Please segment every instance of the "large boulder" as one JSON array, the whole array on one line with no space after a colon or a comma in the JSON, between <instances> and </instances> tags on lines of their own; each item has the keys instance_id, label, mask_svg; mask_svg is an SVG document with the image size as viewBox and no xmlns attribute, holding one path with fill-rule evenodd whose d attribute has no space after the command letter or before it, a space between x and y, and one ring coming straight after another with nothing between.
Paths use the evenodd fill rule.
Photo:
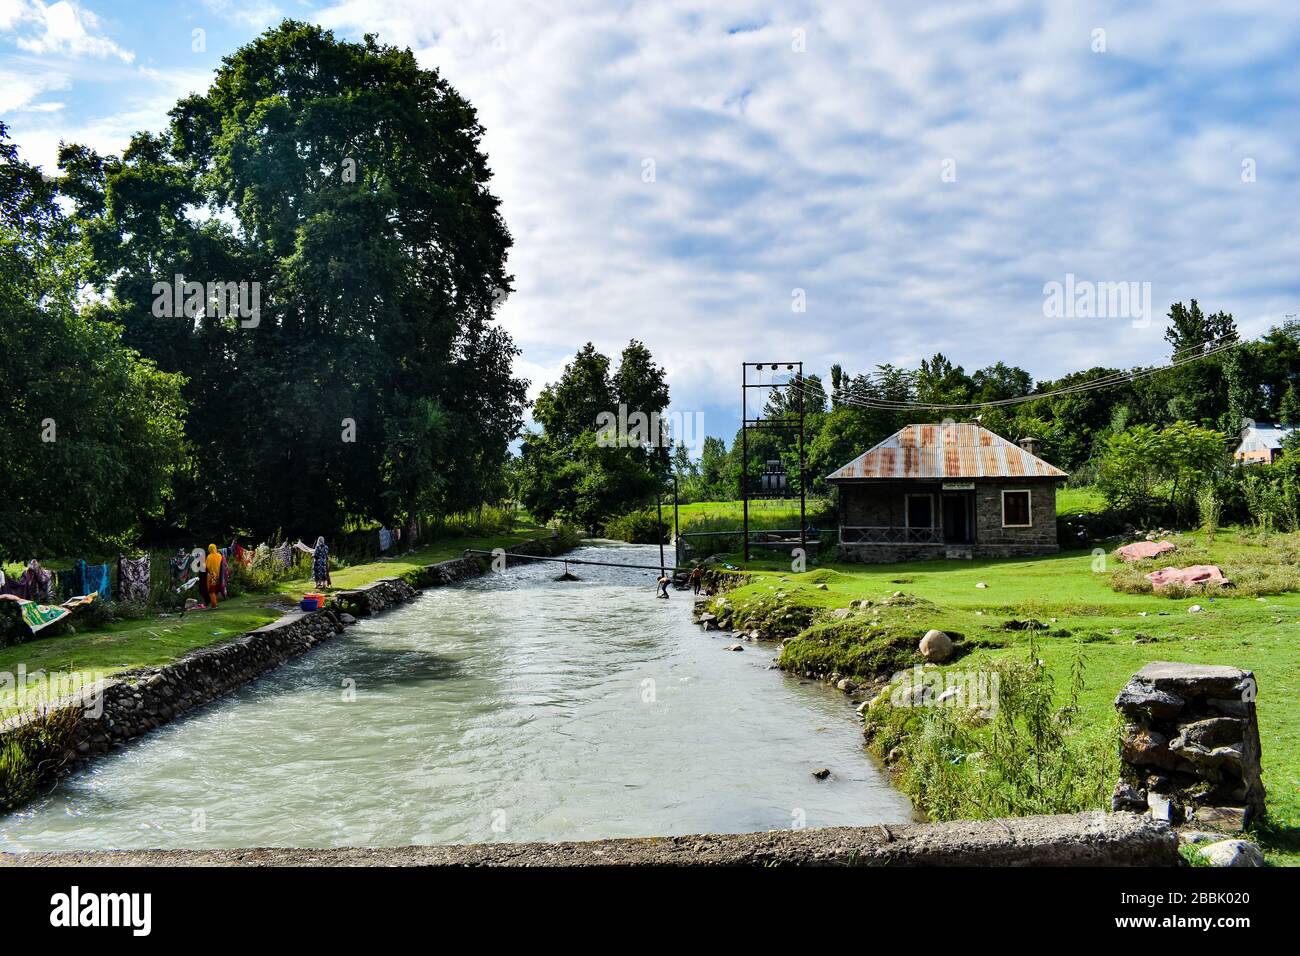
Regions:
<instances>
[{"instance_id":1,"label":"large boulder","mask_svg":"<svg viewBox=\"0 0 1300 956\"><path fill-rule=\"evenodd\" d=\"M1175 545L1168 541L1140 541L1120 547L1116 551L1116 556L1122 561L1128 562L1147 559L1175 550Z\"/></svg>"},{"instance_id":2,"label":"large boulder","mask_svg":"<svg viewBox=\"0 0 1300 956\"><path fill-rule=\"evenodd\" d=\"M1160 591L1172 585L1176 585L1189 588L1194 587L1222 587L1229 583L1219 567L1214 565L1194 565L1186 568L1166 567L1149 573L1144 576L1152 583L1153 590Z\"/></svg>"},{"instance_id":3,"label":"large boulder","mask_svg":"<svg viewBox=\"0 0 1300 956\"><path fill-rule=\"evenodd\" d=\"M1265 859L1259 848L1249 841L1237 839L1229 839L1210 844L1200 849L1199 853L1215 867L1265 867Z\"/></svg>"},{"instance_id":4,"label":"large boulder","mask_svg":"<svg viewBox=\"0 0 1300 956\"><path fill-rule=\"evenodd\" d=\"M950 659L954 651L954 644L947 634L937 629L931 629L923 636L918 649L920 654L927 662L942 663Z\"/></svg>"}]
</instances>

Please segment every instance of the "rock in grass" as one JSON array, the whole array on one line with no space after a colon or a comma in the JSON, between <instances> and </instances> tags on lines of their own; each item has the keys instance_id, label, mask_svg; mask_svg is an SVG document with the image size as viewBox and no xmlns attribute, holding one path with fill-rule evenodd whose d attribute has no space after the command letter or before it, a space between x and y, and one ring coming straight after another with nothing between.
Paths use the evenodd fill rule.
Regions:
<instances>
[{"instance_id":1,"label":"rock in grass","mask_svg":"<svg viewBox=\"0 0 1300 956\"><path fill-rule=\"evenodd\" d=\"M928 662L941 663L951 658L954 650L953 643L946 633L936 629L931 629L925 634L919 645L919 653Z\"/></svg>"},{"instance_id":2,"label":"rock in grass","mask_svg":"<svg viewBox=\"0 0 1300 956\"><path fill-rule=\"evenodd\" d=\"M1249 841L1234 839L1230 839L1211 844L1202 848L1199 852L1211 865L1219 867L1261 867L1265 865L1264 857L1259 848Z\"/></svg>"},{"instance_id":3,"label":"rock in grass","mask_svg":"<svg viewBox=\"0 0 1300 956\"><path fill-rule=\"evenodd\" d=\"M978 589L987 589L988 585L984 582L979 582L974 586Z\"/></svg>"}]
</instances>

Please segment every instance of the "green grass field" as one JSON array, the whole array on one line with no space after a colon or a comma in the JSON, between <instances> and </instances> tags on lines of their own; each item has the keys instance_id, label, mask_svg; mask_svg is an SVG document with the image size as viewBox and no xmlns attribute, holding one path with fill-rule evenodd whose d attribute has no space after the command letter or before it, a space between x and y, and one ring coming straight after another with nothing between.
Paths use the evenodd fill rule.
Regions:
<instances>
[{"instance_id":1,"label":"green grass field","mask_svg":"<svg viewBox=\"0 0 1300 956\"><path fill-rule=\"evenodd\" d=\"M836 609L858 598L879 599L900 591L935 603L910 622L915 642L931 626L986 644L948 666L971 669L1008 655L1024 657L1026 632L1003 630L1006 620L1034 618L1053 629L1039 634L1041 656L1064 683L1071 659L1081 652L1086 663L1086 689L1081 703L1087 725L1102 727L1113 720L1113 699L1130 677L1147 662L1159 660L1232 665L1254 671L1259 685L1258 708L1270 823L1262 838L1272 862L1300 865L1300 592L1264 597L1198 596L1174 599L1146 594L1119 593L1110 587L1112 564L1099 571L1091 552L1073 552L1042 558L1014 560L933 561L885 565L834 564L801 574L790 574L781 563L751 562L750 568L769 568L748 585L728 593L728 600L750 603L783 591L786 602ZM1247 563L1254 552L1284 546L1282 535L1267 543L1253 543L1250 536L1227 531L1212 544L1189 537L1180 541L1228 566ZM1201 613L1188 613L1194 603L1205 608Z\"/></svg>"},{"instance_id":2,"label":"green grass field","mask_svg":"<svg viewBox=\"0 0 1300 956\"><path fill-rule=\"evenodd\" d=\"M223 601L215 611L192 611L182 615L153 615L141 620L119 621L93 631L37 639L0 649L0 718L19 710L16 680L21 665L28 679L23 707L39 706L47 686L36 673L65 675L63 687L132 668L166 664L199 647L226 640L276 620L285 612L276 606L295 605L305 591L315 589L309 578L282 583L283 594L245 594ZM356 587L382 577L397 576L422 566L457 557L467 548L486 549L508 547L545 532L536 528L525 528L518 531L482 537L449 538L433 542L411 553L336 570L331 576L335 590Z\"/></svg>"}]
</instances>

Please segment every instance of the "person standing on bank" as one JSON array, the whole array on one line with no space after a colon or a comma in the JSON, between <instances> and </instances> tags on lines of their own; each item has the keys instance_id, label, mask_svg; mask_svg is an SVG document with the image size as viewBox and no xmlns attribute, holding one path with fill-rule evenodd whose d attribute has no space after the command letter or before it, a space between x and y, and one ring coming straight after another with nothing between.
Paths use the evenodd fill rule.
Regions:
<instances>
[{"instance_id":1,"label":"person standing on bank","mask_svg":"<svg viewBox=\"0 0 1300 956\"><path fill-rule=\"evenodd\" d=\"M332 586L329 571L329 550L323 536L319 536L312 552L313 574L315 585L318 589Z\"/></svg>"},{"instance_id":2,"label":"person standing on bank","mask_svg":"<svg viewBox=\"0 0 1300 956\"><path fill-rule=\"evenodd\" d=\"M205 561L205 581L207 593L208 608L215 609L218 605L218 598L220 586L222 558L214 544L209 544Z\"/></svg>"}]
</instances>

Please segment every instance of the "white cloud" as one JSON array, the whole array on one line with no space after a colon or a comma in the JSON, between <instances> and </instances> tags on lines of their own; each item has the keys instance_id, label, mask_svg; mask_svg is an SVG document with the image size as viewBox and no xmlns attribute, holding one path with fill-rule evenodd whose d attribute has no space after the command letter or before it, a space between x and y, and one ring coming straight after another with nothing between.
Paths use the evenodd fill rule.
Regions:
<instances>
[{"instance_id":1,"label":"white cloud","mask_svg":"<svg viewBox=\"0 0 1300 956\"><path fill-rule=\"evenodd\" d=\"M1194 296L1230 311L1252 332L1296 308L1300 287L1286 266L1300 251L1293 227L1300 134L1284 118L1297 107L1295 55L1300 45L1300 14L1290 5L1256 2L1227 15L1195 16L1174 2L1136 13L1115 2L1092 8L1007 0L962 9L927 3L865 8L827 1L804 6L740 3L573 4L558 13L528 1L489 0L470 9L405 0L347 0L319 14L324 25L410 47L471 100L487 130L485 144L515 243L510 261L518 289L501 312L535 374L553 372L588 337L611 353L633 336L643 339L670 371L675 405L690 407L734 405L740 360L800 358L821 370L837 360L853 371L887 361L913 363L939 349L971 369L1002 358L1045 378L1097 362L1119 365L1157 360L1164 352L1161 317L1169 302ZM1046 320L1041 286L1069 272L1098 281L1152 281L1158 315L1147 330L1120 321ZM1247 187L1237 176L1244 156L1259 156L1260 181ZM791 312L791 289L806 289L808 312ZM1091 52L1095 28L1106 30L1107 53ZM943 160L956 160L956 182L940 181ZM655 159L655 183L640 179L645 158ZM796 29L804 31L806 53L790 49Z\"/></svg>"},{"instance_id":2,"label":"white cloud","mask_svg":"<svg viewBox=\"0 0 1300 956\"><path fill-rule=\"evenodd\" d=\"M64 107L63 103L51 101L35 102L48 91L67 89L69 82L67 76L59 73L21 73L0 69L0 113L5 114L23 112L56 112Z\"/></svg>"},{"instance_id":3,"label":"white cloud","mask_svg":"<svg viewBox=\"0 0 1300 956\"><path fill-rule=\"evenodd\" d=\"M88 55L100 58L116 58L127 63L133 62L134 54L102 34L99 18L91 11L70 0L62 0L48 5L38 0L0 0L0 30L10 31L20 26L24 31L15 40L20 49L37 54L60 54L72 56Z\"/></svg>"}]
</instances>

